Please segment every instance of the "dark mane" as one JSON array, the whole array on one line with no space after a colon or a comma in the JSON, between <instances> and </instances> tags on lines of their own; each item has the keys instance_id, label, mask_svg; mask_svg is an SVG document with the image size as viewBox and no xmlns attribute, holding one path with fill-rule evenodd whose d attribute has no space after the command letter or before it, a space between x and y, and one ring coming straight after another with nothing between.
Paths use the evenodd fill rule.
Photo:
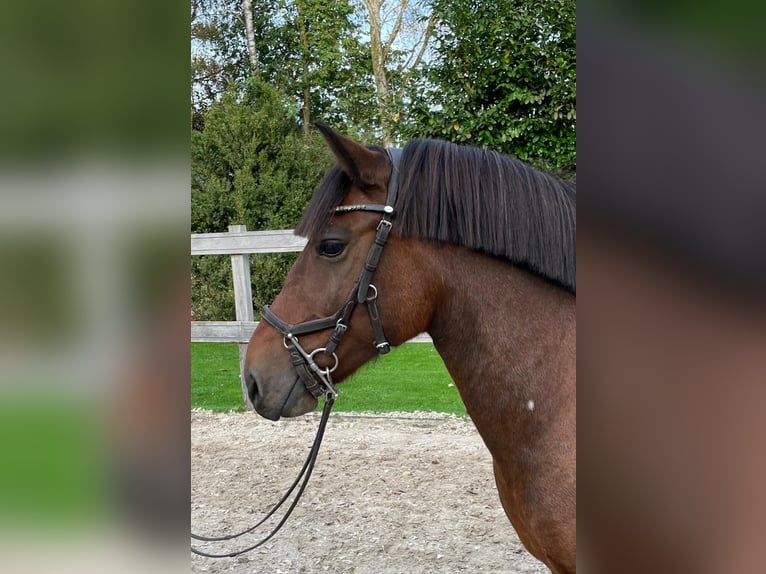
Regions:
<instances>
[{"instance_id":1,"label":"dark mane","mask_svg":"<svg viewBox=\"0 0 766 574\"><path fill-rule=\"evenodd\" d=\"M453 243L507 259L576 293L576 194L574 188L511 157L492 151L434 140L416 139L404 146L400 167L399 186L394 232L402 236ZM334 207L340 204L349 189L350 179L335 165L323 180L296 230L299 235L310 236L327 223Z\"/></svg>"},{"instance_id":2,"label":"dark mane","mask_svg":"<svg viewBox=\"0 0 766 574\"><path fill-rule=\"evenodd\" d=\"M559 180L530 167L515 158L491 151L433 140L413 140L404 148L399 182L400 192L397 209L397 231L404 237L424 238L453 243L501 257L576 291L576 196L574 190Z\"/></svg>"}]
</instances>

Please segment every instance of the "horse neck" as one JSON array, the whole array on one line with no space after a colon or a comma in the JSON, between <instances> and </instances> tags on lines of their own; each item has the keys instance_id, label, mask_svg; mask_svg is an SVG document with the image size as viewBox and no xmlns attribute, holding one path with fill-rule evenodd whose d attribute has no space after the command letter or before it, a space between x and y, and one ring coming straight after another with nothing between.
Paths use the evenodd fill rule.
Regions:
<instances>
[{"instance_id":1,"label":"horse neck","mask_svg":"<svg viewBox=\"0 0 766 574\"><path fill-rule=\"evenodd\" d=\"M553 427L562 428L575 400L575 295L505 261L461 248L448 247L437 250L443 284L441 295L428 330L459 390L468 412L490 450L497 457L507 450L513 441L522 441L528 444L532 434L558 432Z\"/></svg>"}]
</instances>

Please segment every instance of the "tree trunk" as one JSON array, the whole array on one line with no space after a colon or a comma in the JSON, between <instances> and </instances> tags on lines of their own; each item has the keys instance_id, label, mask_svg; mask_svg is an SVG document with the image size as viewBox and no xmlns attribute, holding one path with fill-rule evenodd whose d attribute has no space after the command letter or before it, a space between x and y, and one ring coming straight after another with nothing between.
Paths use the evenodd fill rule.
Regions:
<instances>
[{"instance_id":1,"label":"tree trunk","mask_svg":"<svg viewBox=\"0 0 766 574\"><path fill-rule=\"evenodd\" d=\"M364 0L369 19L370 31L370 44L372 68L376 89L376 100L382 133L383 144L388 147L392 146L395 121L396 101L402 97L404 89L412 72L418 67L425 52L435 23L435 16L431 14L424 29L417 40L405 39L402 43L406 45L404 52L408 54L407 59L397 65L390 61L390 54L396 49L395 44L401 32L409 27L411 37L412 30L411 17L407 19L405 15L411 9L409 0L394 0L385 8L386 0ZM398 78L399 89L389 87L386 63L392 67L392 77ZM384 42L382 32L385 27L388 37ZM386 13L385 19L380 13ZM396 19L391 22L394 14ZM409 20L410 24L405 23Z\"/></svg>"},{"instance_id":2,"label":"tree trunk","mask_svg":"<svg viewBox=\"0 0 766 574\"><path fill-rule=\"evenodd\" d=\"M303 130L304 135L308 135L311 121L311 106L309 76L309 65L308 61L309 53L308 37L306 25L300 0L296 4L298 16L297 21L299 32L301 48L302 74L301 80L303 100L302 110Z\"/></svg>"},{"instance_id":3,"label":"tree trunk","mask_svg":"<svg viewBox=\"0 0 766 574\"><path fill-rule=\"evenodd\" d=\"M252 0L243 0L243 8L247 40L248 54L253 74L257 73L259 69L259 65L255 42L254 31L252 8Z\"/></svg>"},{"instance_id":4,"label":"tree trunk","mask_svg":"<svg viewBox=\"0 0 766 574\"><path fill-rule=\"evenodd\" d=\"M387 104L389 97L389 89L386 75L384 45L381 38L381 10L382 0L364 0L369 16L372 69L376 88L376 101L382 133L383 146L389 147L393 144L389 127Z\"/></svg>"}]
</instances>

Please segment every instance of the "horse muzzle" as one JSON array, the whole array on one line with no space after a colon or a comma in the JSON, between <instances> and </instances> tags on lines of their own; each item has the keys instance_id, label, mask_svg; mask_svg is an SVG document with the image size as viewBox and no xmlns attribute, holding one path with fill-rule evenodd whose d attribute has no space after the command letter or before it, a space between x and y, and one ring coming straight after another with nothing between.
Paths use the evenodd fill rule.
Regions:
<instances>
[{"instance_id":1,"label":"horse muzzle","mask_svg":"<svg viewBox=\"0 0 766 574\"><path fill-rule=\"evenodd\" d=\"M317 399L310 394L294 372L266 377L255 369L250 368L245 378L243 392L247 404L263 417L275 421L282 417L296 417L312 411L318 403Z\"/></svg>"}]
</instances>

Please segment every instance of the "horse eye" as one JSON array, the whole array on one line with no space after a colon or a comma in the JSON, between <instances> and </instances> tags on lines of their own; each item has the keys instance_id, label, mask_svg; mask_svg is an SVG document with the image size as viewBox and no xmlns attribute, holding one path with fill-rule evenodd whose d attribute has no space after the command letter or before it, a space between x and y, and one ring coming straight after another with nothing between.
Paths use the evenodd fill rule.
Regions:
<instances>
[{"instance_id":1,"label":"horse eye","mask_svg":"<svg viewBox=\"0 0 766 574\"><path fill-rule=\"evenodd\" d=\"M329 240L321 243L318 250L320 255L326 257L336 257L343 253L346 245L343 243L336 241L329 241Z\"/></svg>"}]
</instances>

